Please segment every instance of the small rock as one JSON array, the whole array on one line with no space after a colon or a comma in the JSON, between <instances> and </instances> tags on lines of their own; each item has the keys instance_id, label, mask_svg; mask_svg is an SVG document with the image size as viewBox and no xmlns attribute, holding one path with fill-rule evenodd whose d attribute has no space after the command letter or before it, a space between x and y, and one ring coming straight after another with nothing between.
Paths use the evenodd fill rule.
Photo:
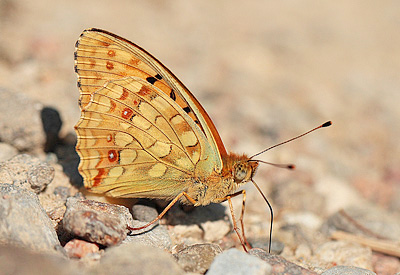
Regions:
<instances>
[{"instance_id":1,"label":"small rock","mask_svg":"<svg viewBox=\"0 0 400 275\"><path fill-rule=\"evenodd\" d=\"M385 274L389 275L397 273L395 272L400 272L400 259L397 257L387 255L379 253L373 253L372 257L373 263L373 270L378 274Z\"/></svg>"},{"instance_id":2,"label":"small rock","mask_svg":"<svg viewBox=\"0 0 400 275\"><path fill-rule=\"evenodd\" d=\"M0 246L0 253L1 257L0 266L0 274L28 274L32 275L53 274L64 275L75 274L79 274L83 275L88 273L72 261L68 261L65 257L57 256L53 254L32 253L32 252L25 249L11 246Z\"/></svg>"},{"instance_id":3,"label":"small rock","mask_svg":"<svg viewBox=\"0 0 400 275\"><path fill-rule=\"evenodd\" d=\"M362 246L356 243L352 243L343 241L330 241L323 244L317 248L314 252L315 258L317 262L324 263L335 263L339 265L356 266L367 269L372 269L372 253L370 248Z\"/></svg>"},{"instance_id":4,"label":"small rock","mask_svg":"<svg viewBox=\"0 0 400 275\"><path fill-rule=\"evenodd\" d=\"M261 249L256 248L249 250L249 254L257 257L268 263L272 268L272 274L276 275L285 274L293 274L312 275L316 275L318 274L314 272L306 269L300 266L288 261L284 258L280 256L276 255L269 254L265 251Z\"/></svg>"},{"instance_id":5,"label":"small rock","mask_svg":"<svg viewBox=\"0 0 400 275\"><path fill-rule=\"evenodd\" d=\"M153 207L152 207L145 205L140 204L136 204L132 206L132 215L134 219L145 222L150 222L155 219L158 215L158 214L157 210Z\"/></svg>"},{"instance_id":6,"label":"small rock","mask_svg":"<svg viewBox=\"0 0 400 275\"><path fill-rule=\"evenodd\" d=\"M183 242L190 245L201 242L210 242L219 241L225 237L231 230L231 224L228 217L225 212L226 208L220 204L211 204L204 207L196 207L186 214L180 207L172 207L168 213L167 218L167 225L175 225L172 229L172 234L175 241L179 243Z\"/></svg>"},{"instance_id":7,"label":"small rock","mask_svg":"<svg viewBox=\"0 0 400 275\"><path fill-rule=\"evenodd\" d=\"M0 243L26 247L39 252L55 252L57 248L61 248L57 235L49 218L41 205L37 196L31 191L12 184L0 183Z\"/></svg>"},{"instance_id":8,"label":"small rock","mask_svg":"<svg viewBox=\"0 0 400 275\"><path fill-rule=\"evenodd\" d=\"M194 225L178 225L174 226L171 228L171 232L175 239L179 242L179 240L186 239L190 239L194 240L199 241L203 239L203 235L204 233L200 226L196 224L192 224Z\"/></svg>"},{"instance_id":9,"label":"small rock","mask_svg":"<svg viewBox=\"0 0 400 275\"><path fill-rule=\"evenodd\" d=\"M117 244L121 242L125 239L128 232L127 225L132 226L132 217L127 208L122 206L88 200L80 200L73 197L67 199L67 208L63 220L64 229L69 232L86 240L107 246Z\"/></svg>"},{"instance_id":10,"label":"small rock","mask_svg":"<svg viewBox=\"0 0 400 275\"><path fill-rule=\"evenodd\" d=\"M60 196L52 194L40 194L39 197L40 202L45 211L52 221L53 223L54 228L58 228L57 227L62 220L66 210L65 201L60 198Z\"/></svg>"},{"instance_id":11,"label":"small rock","mask_svg":"<svg viewBox=\"0 0 400 275\"><path fill-rule=\"evenodd\" d=\"M24 94L19 92L11 91L0 87L0 140L11 145L20 151L31 151L43 148L46 141L42 125L41 117L40 113L43 107L41 104L33 100ZM27 115L16 115L22 112Z\"/></svg>"},{"instance_id":12,"label":"small rock","mask_svg":"<svg viewBox=\"0 0 400 275\"><path fill-rule=\"evenodd\" d=\"M218 245L212 244L197 244L185 248L174 254L176 258L179 265L187 272L191 272L204 274L208 270L216 255L217 255L223 251Z\"/></svg>"},{"instance_id":13,"label":"small rock","mask_svg":"<svg viewBox=\"0 0 400 275\"><path fill-rule=\"evenodd\" d=\"M99 264L92 269L92 274L149 274L153 274L157 275L162 274L182 274L184 273L171 255L161 249L137 243L126 243L118 246L107 248L104 255L101 259Z\"/></svg>"},{"instance_id":14,"label":"small rock","mask_svg":"<svg viewBox=\"0 0 400 275\"><path fill-rule=\"evenodd\" d=\"M246 253L233 248L226 251L216 256L207 273L207 275L222 274L260 274L272 274L272 267L264 261L254 256L252 256Z\"/></svg>"},{"instance_id":15,"label":"small rock","mask_svg":"<svg viewBox=\"0 0 400 275\"><path fill-rule=\"evenodd\" d=\"M1 182L13 184L21 186L32 190L36 193L39 193L45 189L48 184L53 180L54 176L54 168L48 164L39 160L38 158L33 157L26 154L20 154L7 161L0 164L0 176Z\"/></svg>"},{"instance_id":16,"label":"small rock","mask_svg":"<svg viewBox=\"0 0 400 275\"><path fill-rule=\"evenodd\" d=\"M269 238L250 238L248 240L252 247L255 248L263 249L264 251L268 251L269 249ZM281 254L285 246L286 245L282 242L276 240L272 240L271 245L271 254L273 254L277 255Z\"/></svg>"},{"instance_id":17,"label":"small rock","mask_svg":"<svg viewBox=\"0 0 400 275\"><path fill-rule=\"evenodd\" d=\"M323 221L320 217L313 213L311 212L303 211L301 212L289 212L284 214L282 218L283 222L286 224L294 225L293 224L299 225L303 227L306 227L311 230L318 230L321 226L323 222Z\"/></svg>"},{"instance_id":18,"label":"small rock","mask_svg":"<svg viewBox=\"0 0 400 275\"><path fill-rule=\"evenodd\" d=\"M230 232L232 227L231 226L230 222L226 220L218 220L216 221L208 221L201 224L201 227L204 231L204 240L210 242L218 241L222 239L224 237Z\"/></svg>"},{"instance_id":19,"label":"small rock","mask_svg":"<svg viewBox=\"0 0 400 275\"><path fill-rule=\"evenodd\" d=\"M124 243L137 242L163 249L170 250L171 246L171 239L168 231L165 226L158 224L154 224L140 230L135 230L131 231L123 242ZM133 220L132 224L134 228L144 226L149 222L144 222Z\"/></svg>"},{"instance_id":20,"label":"small rock","mask_svg":"<svg viewBox=\"0 0 400 275\"><path fill-rule=\"evenodd\" d=\"M344 275L342 274L351 275L376 275L376 273L369 270L353 266L336 266L334 267L329 269L322 273L321 275Z\"/></svg>"},{"instance_id":21,"label":"small rock","mask_svg":"<svg viewBox=\"0 0 400 275\"><path fill-rule=\"evenodd\" d=\"M99 252L99 246L96 244L84 241L85 240L72 239L74 240L69 241L64 247L65 251L66 249L67 255L71 258L82 258L89 254Z\"/></svg>"}]
</instances>

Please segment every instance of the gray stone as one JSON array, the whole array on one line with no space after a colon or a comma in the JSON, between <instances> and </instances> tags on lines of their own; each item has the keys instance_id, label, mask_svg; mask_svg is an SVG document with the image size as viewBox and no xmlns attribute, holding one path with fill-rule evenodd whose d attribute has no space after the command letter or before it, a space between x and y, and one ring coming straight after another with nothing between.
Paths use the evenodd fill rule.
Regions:
<instances>
[{"instance_id":1,"label":"gray stone","mask_svg":"<svg viewBox=\"0 0 400 275\"><path fill-rule=\"evenodd\" d=\"M39 200L36 195L32 192L14 185L1 183L0 188L0 243L26 247L39 252L54 252L60 248L60 244L50 219L40 204Z\"/></svg>"},{"instance_id":2,"label":"gray stone","mask_svg":"<svg viewBox=\"0 0 400 275\"><path fill-rule=\"evenodd\" d=\"M152 225L140 230L132 230L124 240L123 243L137 242L156 247L163 249L170 250L171 246L171 239L166 226L156 223ZM149 222L144 222L133 220L132 224L134 228L145 226Z\"/></svg>"},{"instance_id":3,"label":"gray stone","mask_svg":"<svg viewBox=\"0 0 400 275\"><path fill-rule=\"evenodd\" d=\"M176 258L179 265L187 272L201 273L202 274L208 270L216 255L221 254L222 250L218 245L214 244L197 244L195 245L189 246L185 248L174 254Z\"/></svg>"},{"instance_id":4,"label":"gray stone","mask_svg":"<svg viewBox=\"0 0 400 275\"><path fill-rule=\"evenodd\" d=\"M225 251L217 256L214 261L211 265L207 275L213 275L226 274L224 275L233 274L272 274L272 267L268 264L262 260L256 257L250 255L244 252L242 252L236 249L230 249Z\"/></svg>"},{"instance_id":5,"label":"gray stone","mask_svg":"<svg viewBox=\"0 0 400 275\"><path fill-rule=\"evenodd\" d=\"M41 117L40 113L43 107L41 104L33 100L24 94L19 92L7 90L3 88L0 88L0 139L16 148L20 151L31 151L39 149L37 148L42 148L45 143L45 136L42 125Z\"/></svg>"},{"instance_id":6,"label":"gray stone","mask_svg":"<svg viewBox=\"0 0 400 275\"><path fill-rule=\"evenodd\" d=\"M21 186L25 188L33 190L35 193L39 193L45 189L48 184L50 184L54 177L54 168L47 163L39 160L39 159L26 154L20 154L7 161L0 164L0 182L13 184Z\"/></svg>"},{"instance_id":7,"label":"gray stone","mask_svg":"<svg viewBox=\"0 0 400 275\"><path fill-rule=\"evenodd\" d=\"M351 266L336 266L334 267L329 269L322 273L321 275L344 275L342 274L351 275L376 275L376 273L369 270L357 267Z\"/></svg>"},{"instance_id":8,"label":"gray stone","mask_svg":"<svg viewBox=\"0 0 400 275\"><path fill-rule=\"evenodd\" d=\"M269 238L249 238L248 240L252 247L255 248L259 248L264 250L267 251L269 250ZM271 254L273 254L277 255L281 254L285 246L286 245L282 242L277 240L273 240L271 243Z\"/></svg>"},{"instance_id":9,"label":"gray stone","mask_svg":"<svg viewBox=\"0 0 400 275\"><path fill-rule=\"evenodd\" d=\"M0 273L4 274L23 275L28 274L32 275L53 274L63 275L74 274L87 274L84 269L72 261L70 261L63 257L52 254L34 253L25 249L11 246L6 246L0 245Z\"/></svg>"},{"instance_id":10,"label":"gray stone","mask_svg":"<svg viewBox=\"0 0 400 275\"><path fill-rule=\"evenodd\" d=\"M82 200L72 197L67 199L67 208L63 220L63 225L65 230L73 235L78 236L86 240L107 246L120 243L125 239L128 232L127 225L132 226L132 218L127 207L89 200Z\"/></svg>"},{"instance_id":11,"label":"gray stone","mask_svg":"<svg viewBox=\"0 0 400 275\"><path fill-rule=\"evenodd\" d=\"M300 266L288 261L284 258L280 256L267 253L265 250L258 248L254 248L249 251L249 255L253 255L264 261L270 265L274 270L274 275L285 274L292 274L313 275L317 275L317 273L306 269Z\"/></svg>"},{"instance_id":12,"label":"gray stone","mask_svg":"<svg viewBox=\"0 0 400 275\"><path fill-rule=\"evenodd\" d=\"M329 241L323 243L314 249L314 258L316 262L325 263L329 263L334 262L338 265L347 266L356 266L361 267L367 269L372 269L372 252L370 248L359 244L354 242L342 241Z\"/></svg>"},{"instance_id":13,"label":"gray stone","mask_svg":"<svg viewBox=\"0 0 400 275\"><path fill-rule=\"evenodd\" d=\"M136 204L132 206L132 215L134 219L145 222L149 222L155 219L158 215L158 214L157 210L153 207L152 207L145 205L140 204Z\"/></svg>"},{"instance_id":14,"label":"gray stone","mask_svg":"<svg viewBox=\"0 0 400 275\"><path fill-rule=\"evenodd\" d=\"M184 273L171 255L161 249L136 243L126 243L118 246L111 247L106 250L104 255L101 259L99 264L93 268L92 273L95 274L139 274L148 275L153 274L157 275L164 274L182 274Z\"/></svg>"}]
</instances>

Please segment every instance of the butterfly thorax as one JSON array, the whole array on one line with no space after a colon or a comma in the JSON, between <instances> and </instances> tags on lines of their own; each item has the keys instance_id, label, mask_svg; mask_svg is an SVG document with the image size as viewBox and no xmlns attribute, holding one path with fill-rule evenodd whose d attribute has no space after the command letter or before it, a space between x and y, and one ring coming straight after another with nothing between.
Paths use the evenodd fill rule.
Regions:
<instances>
[{"instance_id":1,"label":"butterfly thorax","mask_svg":"<svg viewBox=\"0 0 400 275\"><path fill-rule=\"evenodd\" d=\"M221 172L214 171L208 176L200 176L193 178L193 183L185 192L197 202L194 206L203 205L207 205L210 203L219 203L225 199L229 194L233 194L239 187L251 180L255 173L258 166L258 162L249 160L249 158L245 155L239 155L232 153L227 155L224 161L224 166ZM187 203L184 199L183 203Z\"/></svg>"}]
</instances>

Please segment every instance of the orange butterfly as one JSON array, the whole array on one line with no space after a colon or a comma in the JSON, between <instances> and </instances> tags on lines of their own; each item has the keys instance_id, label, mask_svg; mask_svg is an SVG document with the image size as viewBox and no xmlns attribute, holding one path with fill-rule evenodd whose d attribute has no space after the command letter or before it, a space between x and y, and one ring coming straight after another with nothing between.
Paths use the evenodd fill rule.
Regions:
<instances>
[{"instance_id":1,"label":"orange butterfly","mask_svg":"<svg viewBox=\"0 0 400 275\"><path fill-rule=\"evenodd\" d=\"M98 29L88 29L83 32L76 44L75 59L75 70L78 76L78 85L80 92L81 117L75 128L78 138L76 149L80 157L79 171L83 177L85 186L91 191L113 197L146 198L172 200L162 213L151 223L138 229L144 228L158 220L178 201L196 206L218 203L228 200L232 215L234 227L245 250L247 242L243 230L243 217L245 197L245 191L235 191L246 182L252 181L260 192L262 192L252 179L260 162L246 156L227 152L213 122L202 106L186 87L160 62L142 48L127 40L109 32ZM242 235L239 233L233 213L231 198L243 193L243 205L240 219Z\"/></svg>"}]
</instances>

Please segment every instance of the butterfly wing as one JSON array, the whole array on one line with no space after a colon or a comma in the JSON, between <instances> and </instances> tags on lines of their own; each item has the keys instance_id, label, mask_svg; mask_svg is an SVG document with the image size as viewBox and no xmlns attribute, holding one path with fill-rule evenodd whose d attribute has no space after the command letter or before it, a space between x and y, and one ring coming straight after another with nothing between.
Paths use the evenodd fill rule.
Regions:
<instances>
[{"instance_id":1,"label":"butterfly wing","mask_svg":"<svg viewBox=\"0 0 400 275\"><path fill-rule=\"evenodd\" d=\"M167 68L159 61L145 50L133 43L123 38L109 32L99 29L88 29L83 32L77 42L75 56L75 70L78 75L78 84L81 94L80 102L83 109L90 100L90 95L103 86L109 80L121 78L128 76L135 76L145 80L162 91L176 102L191 118L196 123L206 136L213 150L216 154L217 162L212 164L217 171L222 171L223 159L227 154L226 150L216 128L208 114L197 100L178 78Z\"/></svg>"},{"instance_id":2,"label":"butterfly wing","mask_svg":"<svg viewBox=\"0 0 400 275\"><path fill-rule=\"evenodd\" d=\"M219 148L226 152L212 122L201 106L174 75L158 61L142 49L126 40L104 31L91 29L84 32L78 41L75 55L76 65L75 69L79 78L78 83L81 93L80 101L82 112L81 118L76 127L78 136L77 151L81 158L79 169L84 178L85 186L95 192L106 193L111 196L126 197L172 198L185 189L185 182L194 178L196 164L202 161L201 170L205 175L222 168L222 162Z\"/></svg>"}]
</instances>

